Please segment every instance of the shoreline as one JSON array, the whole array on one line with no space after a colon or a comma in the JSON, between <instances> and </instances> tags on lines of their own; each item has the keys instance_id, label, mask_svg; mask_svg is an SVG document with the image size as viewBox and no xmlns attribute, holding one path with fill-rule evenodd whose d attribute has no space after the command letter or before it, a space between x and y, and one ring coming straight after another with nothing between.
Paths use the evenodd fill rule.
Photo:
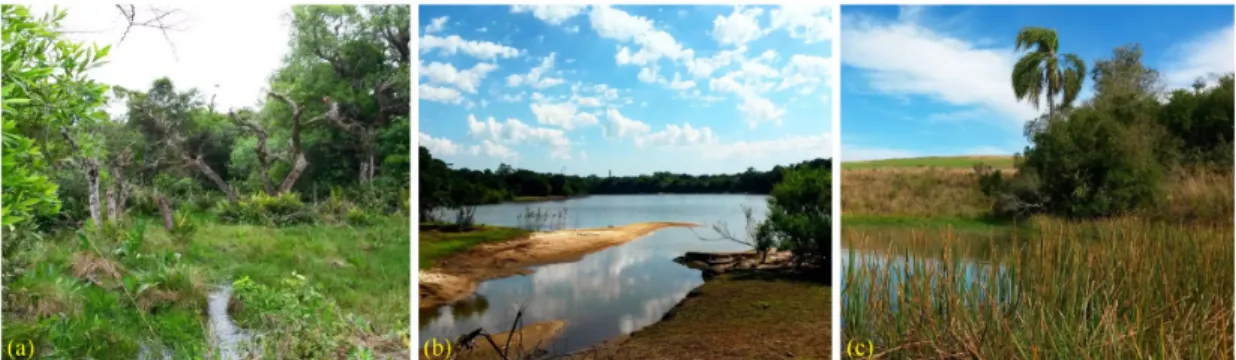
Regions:
<instances>
[{"instance_id":1,"label":"shoreline","mask_svg":"<svg viewBox=\"0 0 1236 360\"><path fill-rule=\"evenodd\" d=\"M433 308L455 302L473 294L481 281L531 273L530 267L558 263L576 261L591 253L638 239L664 228L677 227L699 227L699 224L680 222L643 222L614 227L571 229L533 233L527 236L497 243L481 244L440 261L434 267L419 272L418 286L420 290L419 309Z\"/></svg>"}]
</instances>

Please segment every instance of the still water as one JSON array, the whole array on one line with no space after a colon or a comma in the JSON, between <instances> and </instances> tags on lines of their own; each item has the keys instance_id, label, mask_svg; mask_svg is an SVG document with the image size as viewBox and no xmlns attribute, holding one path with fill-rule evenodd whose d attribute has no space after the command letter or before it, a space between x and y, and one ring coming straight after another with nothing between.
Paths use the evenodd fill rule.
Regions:
<instances>
[{"instance_id":1,"label":"still water","mask_svg":"<svg viewBox=\"0 0 1236 360\"><path fill-rule=\"evenodd\" d=\"M750 206L756 219L763 219L766 212L766 195L625 195L620 196L595 196L556 202L524 204L502 204L479 207L476 214L477 223L504 226L519 226L519 216L529 208L565 214L563 225L569 228L584 228L616 226L639 222L673 221L698 223L707 227L694 229L670 228L655 232L643 238L591 254L576 262L533 267L533 274L491 280L480 284L475 298L455 305L420 312L420 344L434 337L451 339L480 327L491 333L507 332L520 307L524 310L523 325L561 319L567 324L558 341L548 348L552 353L564 353L583 349L620 335L627 334L656 322L691 290L703 283L700 272L671 261L687 251L742 251L750 248L730 241L704 241L699 237L716 238L710 226L723 220L735 235L742 236L746 222L741 207Z\"/></svg>"}]
</instances>

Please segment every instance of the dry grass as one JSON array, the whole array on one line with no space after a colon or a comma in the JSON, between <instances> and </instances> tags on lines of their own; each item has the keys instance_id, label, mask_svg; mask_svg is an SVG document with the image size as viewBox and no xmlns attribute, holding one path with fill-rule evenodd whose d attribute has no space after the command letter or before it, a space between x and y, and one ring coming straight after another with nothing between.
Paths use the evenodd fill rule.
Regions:
<instances>
[{"instance_id":1,"label":"dry grass","mask_svg":"<svg viewBox=\"0 0 1236 360\"><path fill-rule=\"evenodd\" d=\"M920 217L979 217L990 211L990 202L979 190L977 178L972 169L954 168L884 168L847 170L842 171L842 212L846 215L874 215Z\"/></svg>"},{"instance_id":2,"label":"dry grass","mask_svg":"<svg viewBox=\"0 0 1236 360\"><path fill-rule=\"evenodd\" d=\"M874 342L887 358L1045 358L1094 359L1119 358L1194 359L1232 358L1233 229L1229 226L1172 225L1129 218L1079 223L1040 218L1038 230L1029 236L1009 239L987 238L986 242L1008 242L1012 251L989 245L986 254L973 255L983 237L959 238L949 230L925 232L908 239L875 231L851 233L844 240L848 247L872 248L861 243L874 242L886 247L870 257L851 257L846 269L844 296L845 338ZM930 242L945 244L933 252L920 249L907 253L907 243Z\"/></svg>"}]
</instances>

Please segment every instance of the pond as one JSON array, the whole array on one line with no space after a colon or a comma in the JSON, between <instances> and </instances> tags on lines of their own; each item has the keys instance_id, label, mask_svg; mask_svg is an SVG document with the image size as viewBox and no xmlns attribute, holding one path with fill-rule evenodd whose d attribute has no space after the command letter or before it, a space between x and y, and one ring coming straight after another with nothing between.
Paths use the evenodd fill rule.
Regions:
<instances>
[{"instance_id":1,"label":"pond","mask_svg":"<svg viewBox=\"0 0 1236 360\"><path fill-rule=\"evenodd\" d=\"M563 215L562 226L569 228L586 228L616 226L640 222L676 221L698 223L706 227L696 229L670 228L658 231L640 239L590 254L579 261L534 267L532 274L491 280L481 283L473 299L420 313L420 343L435 337L452 339L480 327L491 333L507 332L519 309L523 309L523 325L546 321L561 320L567 322L562 334L548 349L553 353L565 353L588 348L609 339L636 331L657 321L689 292L703 282L701 272L675 263L673 259L688 251L742 251L750 248L727 240L705 241L699 237L716 238L716 233L709 227L723 220L735 235L742 236L746 224L741 207L750 206L756 219L762 219L766 212L766 195L618 195L612 196L596 196L552 202L499 204L479 207L476 214L477 223L504 226L518 226L525 211L530 208Z\"/></svg>"}]
</instances>

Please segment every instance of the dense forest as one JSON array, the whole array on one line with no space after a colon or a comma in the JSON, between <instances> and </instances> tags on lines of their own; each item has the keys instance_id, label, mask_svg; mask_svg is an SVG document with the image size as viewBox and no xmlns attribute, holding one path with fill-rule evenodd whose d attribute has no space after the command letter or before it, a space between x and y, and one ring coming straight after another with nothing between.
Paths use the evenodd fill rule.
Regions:
<instances>
[{"instance_id":1,"label":"dense forest","mask_svg":"<svg viewBox=\"0 0 1236 360\"><path fill-rule=\"evenodd\" d=\"M210 92L182 86L167 78L156 79L146 88L129 89L92 80L90 70L104 64L112 47L76 42L61 32L64 9L33 15L28 7L3 5L3 109L4 341L19 337L38 343L42 353L67 358L136 358L139 346L168 347L180 356L209 353L203 313L207 290L238 277L233 299L249 305L248 312L233 313L242 326L263 329L272 348L296 352L299 358L332 357L353 331L407 333L407 213L410 200L410 8L406 6L295 6L286 11L290 25L289 51L280 67L272 70L260 104L252 108L220 109ZM347 327L341 317L304 318L302 313L324 313L332 311L362 313L382 326ZM337 252L367 254L351 247L386 250L403 256L366 258L367 267L337 267L362 261L339 259ZM145 7L116 5L133 27L152 23L169 13L140 14ZM370 287L328 277L382 279ZM296 259L336 259L332 268ZM347 292L375 289L392 292L355 295ZM108 105L124 105L120 114L103 111ZM132 28L136 31L175 31L164 28ZM202 72L228 72L228 68L214 68Z\"/></svg>"},{"instance_id":2,"label":"dense forest","mask_svg":"<svg viewBox=\"0 0 1236 360\"><path fill-rule=\"evenodd\" d=\"M528 198L535 199L578 196L592 194L646 194L669 193L681 194L700 193L736 193L769 194L775 184L780 183L787 171L801 169L821 169L831 172L831 159L816 159L786 166L778 165L768 171L758 171L750 167L743 173L712 175L695 175L664 172L635 176L585 176L536 172L524 169L517 169L502 163L496 170L454 169L441 159L434 158L427 148L421 146L419 150L419 197L422 213L444 206L486 204Z\"/></svg>"}]
</instances>

